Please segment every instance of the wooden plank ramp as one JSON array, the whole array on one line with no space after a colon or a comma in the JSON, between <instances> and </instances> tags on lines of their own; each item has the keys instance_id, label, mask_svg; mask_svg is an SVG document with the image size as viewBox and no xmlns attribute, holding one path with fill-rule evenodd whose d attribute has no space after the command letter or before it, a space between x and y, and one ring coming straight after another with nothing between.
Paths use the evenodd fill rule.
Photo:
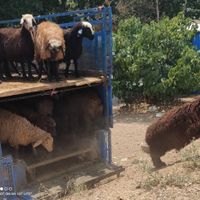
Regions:
<instances>
[{"instance_id":1,"label":"wooden plank ramp","mask_svg":"<svg viewBox=\"0 0 200 200\"><path fill-rule=\"evenodd\" d=\"M102 83L105 81L105 77L103 76L99 76L97 77L85 77L75 78L71 78L57 82L22 82L16 81L4 82L0 84L0 98L13 96L25 94L28 94L36 92L40 92L45 91L52 90L69 87L78 87L82 86L87 85Z\"/></svg>"},{"instance_id":2,"label":"wooden plank ramp","mask_svg":"<svg viewBox=\"0 0 200 200\"><path fill-rule=\"evenodd\" d=\"M106 164L102 162L91 162L88 164L87 162L87 165L74 170L71 169L68 171L59 176L51 178L46 181L34 183L33 185L31 184L27 189L26 187L25 191L31 193L32 195L33 200L41 200L58 199L66 195L73 193L76 189L81 190L88 189L95 186L100 182L102 181L105 183L113 180L120 176L118 175L123 172L125 170L123 167L119 166L115 166Z\"/></svg>"}]
</instances>

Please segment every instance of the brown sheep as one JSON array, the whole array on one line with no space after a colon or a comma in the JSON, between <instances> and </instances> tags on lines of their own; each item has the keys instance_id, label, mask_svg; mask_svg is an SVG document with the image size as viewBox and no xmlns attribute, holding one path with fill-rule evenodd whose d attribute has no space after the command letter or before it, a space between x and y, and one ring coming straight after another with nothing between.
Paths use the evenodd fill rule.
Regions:
<instances>
[{"instance_id":1,"label":"brown sheep","mask_svg":"<svg viewBox=\"0 0 200 200\"><path fill-rule=\"evenodd\" d=\"M0 142L4 143L8 143L13 147L18 150L19 146L19 145L26 146L30 144L32 144L34 150L37 146L42 145L48 152L52 152L53 150L53 139L51 135L47 132L33 125L27 120L24 118L20 116L3 109L0 109Z\"/></svg>"},{"instance_id":2,"label":"brown sheep","mask_svg":"<svg viewBox=\"0 0 200 200\"><path fill-rule=\"evenodd\" d=\"M89 91L82 91L70 94L65 96L61 99L56 102L54 112L55 110L55 118L57 126L57 132L62 134L62 132L75 132L90 133L92 129L93 130L99 128L99 123L100 125L102 121L103 111L103 106L101 101L96 92L97 91L91 91L87 90Z\"/></svg>"},{"instance_id":3,"label":"brown sheep","mask_svg":"<svg viewBox=\"0 0 200 200\"><path fill-rule=\"evenodd\" d=\"M58 61L60 61L64 59L65 46L64 35L63 29L62 29L56 24L52 22L47 21L40 24L39 23L37 30L35 40L35 60L37 64L38 62L40 69L40 77L42 74L43 65L43 61L47 64L48 72L48 77L50 81L51 81L53 74L55 77L57 81L59 79L58 74Z\"/></svg>"},{"instance_id":4,"label":"brown sheep","mask_svg":"<svg viewBox=\"0 0 200 200\"><path fill-rule=\"evenodd\" d=\"M34 110L28 106L20 104L16 104L16 102L13 104L9 104L5 106L6 109L16 114L26 118L29 121L34 125L49 133L51 133L52 136L56 136L56 123L52 116L48 114L44 113L44 114L38 112ZM50 111L45 106L43 107L47 109L46 110L46 111ZM42 109L44 110L46 109Z\"/></svg>"},{"instance_id":5,"label":"brown sheep","mask_svg":"<svg viewBox=\"0 0 200 200\"><path fill-rule=\"evenodd\" d=\"M160 167L166 165L165 163L161 161L160 157L164 155L168 151L174 149L179 150L187 145L194 139L198 139L200 136L200 97L192 103L187 103L181 106L171 109L158 120L151 125L147 128L146 135L145 139L148 146L143 146L142 149L147 153L149 152L152 160L155 167Z\"/></svg>"},{"instance_id":6,"label":"brown sheep","mask_svg":"<svg viewBox=\"0 0 200 200\"><path fill-rule=\"evenodd\" d=\"M42 115L48 115L52 116L53 112L53 100L51 98L47 97L45 99L45 97L41 99L39 99L36 101L35 102L35 106L38 113Z\"/></svg>"},{"instance_id":7,"label":"brown sheep","mask_svg":"<svg viewBox=\"0 0 200 200\"><path fill-rule=\"evenodd\" d=\"M5 71L7 77L11 77L11 74L8 67L9 62L13 63L14 62L20 62L22 66L23 76L25 79L26 75L24 65L24 63L27 63L29 67L28 68L28 73L30 78L32 78L32 76L31 67L34 56L34 42L33 42L36 29L37 25L35 20L33 16L30 14L26 14L22 16L21 21L20 23L22 27L20 28L15 28L11 27L7 28L1 28L0 31L0 63L4 65Z\"/></svg>"}]
</instances>

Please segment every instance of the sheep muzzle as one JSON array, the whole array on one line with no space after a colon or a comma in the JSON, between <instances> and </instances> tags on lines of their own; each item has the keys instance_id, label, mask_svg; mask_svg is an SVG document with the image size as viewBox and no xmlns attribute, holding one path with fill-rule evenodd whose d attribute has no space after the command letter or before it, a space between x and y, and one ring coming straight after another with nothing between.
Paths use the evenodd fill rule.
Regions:
<instances>
[{"instance_id":1,"label":"sheep muzzle","mask_svg":"<svg viewBox=\"0 0 200 200\"><path fill-rule=\"evenodd\" d=\"M53 150L53 137L49 135L49 136L46 137L43 142L42 145L48 152L52 152Z\"/></svg>"},{"instance_id":2,"label":"sheep muzzle","mask_svg":"<svg viewBox=\"0 0 200 200\"><path fill-rule=\"evenodd\" d=\"M48 48L50 51L50 52L54 54L59 52L62 48L62 42L57 40L50 40L48 44Z\"/></svg>"}]
</instances>

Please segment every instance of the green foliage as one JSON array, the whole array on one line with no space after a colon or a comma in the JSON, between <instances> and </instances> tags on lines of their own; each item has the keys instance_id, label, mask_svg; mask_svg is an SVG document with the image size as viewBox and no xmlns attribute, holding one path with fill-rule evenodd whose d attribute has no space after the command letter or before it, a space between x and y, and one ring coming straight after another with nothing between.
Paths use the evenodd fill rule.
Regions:
<instances>
[{"instance_id":1,"label":"green foliage","mask_svg":"<svg viewBox=\"0 0 200 200\"><path fill-rule=\"evenodd\" d=\"M63 12L68 10L81 9L91 7L95 7L103 3L105 1L103 0L86 0L88 1L82 0L15 0L17 1L11 0L1 0L0 3L0 20L18 18L20 18L22 14L26 13L30 13L34 15L48 14L51 13Z\"/></svg>"},{"instance_id":2,"label":"green foliage","mask_svg":"<svg viewBox=\"0 0 200 200\"><path fill-rule=\"evenodd\" d=\"M134 16L140 18L140 20L144 22L148 22L151 20L156 18L155 8L155 4L154 0L132 0L128 1L124 0L117 0L112 2L114 3L110 4L112 5L114 13L114 22L118 22L121 19L125 19L131 17L129 16Z\"/></svg>"},{"instance_id":3,"label":"green foliage","mask_svg":"<svg viewBox=\"0 0 200 200\"><path fill-rule=\"evenodd\" d=\"M193 90L199 89L200 77L200 58L198 53L191 47L191 40L194 34L194 30L188 30L190 20L184 18L182 14L179 14L178 16L171 19L165 18L157 22L153 21L149 24L142 25L140 21L133 17L119 23L119 27L115 36L115 47L116 55L114 61L114 91L115 95L122 99L127 103L129 103L140 97L144 97L151 101L170 100L181 94L189 93Z\"/></svg>"},{"instance_id":4,"label":"green foliage","mask_svg":"<svg viewBox=\"0 0 200 200\"><path fill-rule=\"evenodd\" d=\"M185 9L186 7L186 15L193 18L199 19L200 17L200 1L198 0L185 0L186 4Z\"/></svg>"}]
</instances>

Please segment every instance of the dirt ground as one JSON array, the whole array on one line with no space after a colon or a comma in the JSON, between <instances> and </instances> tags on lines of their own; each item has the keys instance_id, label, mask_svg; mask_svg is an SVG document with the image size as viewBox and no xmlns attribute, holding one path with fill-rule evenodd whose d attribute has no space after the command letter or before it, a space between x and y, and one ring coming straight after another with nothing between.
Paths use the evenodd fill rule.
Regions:
<instances>
[{"instance_id":1,"label":"dirt ground","mask_svg":"<svg viewBox=\"0 0 200 200\"><path fill-rule=\"evenodd\" d=\"M163 168L159 170L155 170L148 155L141 151L140 145L144 138L146 129L153 121L157 119L156 114L160 111L150 112L147 107L136 111L134 109L130 111L129 110L120 108L120 106L116 106L114 109L114 127L112 130L112 148L113 162L117 165L121 165L125 167L125 170L119 178L115 178L114 180L107 183L100 184L96 187L94 189L79 191L72 195L64 198L68 200L174 200L195 200L200 199L200 162L198 145L200 142L196 141L179 152L172 151L167 154L161 159L167 163L167 167Z\"/></svg>"}]
</instances>

